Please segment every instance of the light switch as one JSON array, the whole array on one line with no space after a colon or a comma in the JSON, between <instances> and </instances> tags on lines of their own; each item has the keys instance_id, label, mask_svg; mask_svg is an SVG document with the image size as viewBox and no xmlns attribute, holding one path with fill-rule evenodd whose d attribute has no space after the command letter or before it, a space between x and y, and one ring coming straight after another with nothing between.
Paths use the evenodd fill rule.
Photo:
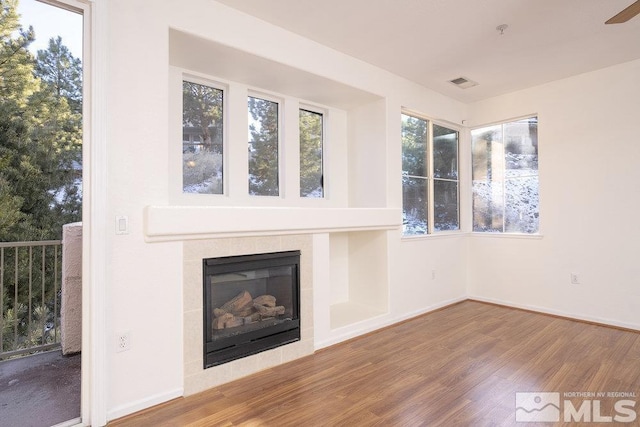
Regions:
<instances>
[{"instance_id":1,"label":"light switch","mask_svg":"<svg viewBox=\"0 0 640 427\"><path fill-rule=\"evenodd\" d=\"M115 218L116 234L118 235L129 234L129 230L128 217L126 216L116 216Z\"/></svg>"}]
</instances>

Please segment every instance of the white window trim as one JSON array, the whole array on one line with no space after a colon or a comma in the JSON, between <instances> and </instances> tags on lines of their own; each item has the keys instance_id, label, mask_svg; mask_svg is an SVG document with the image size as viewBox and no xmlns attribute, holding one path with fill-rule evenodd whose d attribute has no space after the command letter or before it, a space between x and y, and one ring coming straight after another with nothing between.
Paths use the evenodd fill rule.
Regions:
<instances>
[{"instance_id":1,"label":"white window trim","mask_svg":"<svg viewBox=\"0 0 640 427\"><path fill-rule=\"evenodd\" d=\"M543 238L545 234L539 233L524 233L502 232L473 232L468 233L471 237L478 238L494 238L521 239L538 240Z\"/></svg>"},{"instance_id":2,"label":"white window trim","mask_svg":"<svg viewBox=\"0 0 640 427\"><path fill-rule=\"evenodd\" d=\"M461 173L460 148L461 143L462 127L454 123L444 120L431 118L427 115L415 111L410 109L402 108L401 115L405 115L427 121L427 173L428 193L427 208L428 222L427 226L428 230L425 234L410 235L405 233L401 230L401 240L413 240L429 238L459 236L465 234L462 229L461 194L461 181L460 177ZM438 178L438 180L456 182L458 190L457 192L458 230L449 230L437 231L433 230L435 219L434 184L435 180L433 169L433 124L456 131L458 133L457 148L457 153L456 157L458 176L457 180L445 179Z\"/></svg>"},{"instance_id":3,"label":"white window trim","mask_svg":"<svg viewBox=\"0 0 640 427\"><path fill-rule=\"evenodd\" d=\"M185 194L183 184L182 156L175 161L180 163L176 166L180 171L181 180L178 184L170 182L169 186L178 185L178 191L183 197L192 198L218 197L216 198L228 197L229 189L229 178L228 169L230 165L228 150L228 109L229 85L217 80L208 78L191 72L183 71L181 73L182 77L180 83L180 108L181 118L184 110L182 90L182 83L185 81L209 87L223 91L222 103L223 115L222 113L223 127L222 143L223 149L223 163L222 167L223 179L223 189L222 194L186 193ZM181 119L180 132L182 141L182 119ZM171 140L172 144L176 141Z\"/></svg>"},{"instance_id":4,"label":"white window trim","mask_svg":"<svg viewBox=\"0 0 640 427\"><path fill-rule=\"evenodd\" d=\"M108 363L107 304L105 278L107 253L105 244L109 227L106 216L99 214L107 211L107 160L108 134L107 113L108 49L107 0L38 0L44 3L82 14L83 28L83 168L83 186L82 219L84 225L82 263L83 286L82 299L82 351L80 420L70 420L70 422L78 421L78 425L105 425L107 420L107 391Z\"/></svg>"},{"instance_id":5,"label":"white window trim","mask_svg":"<svg viewBox=\"0 0 640 427\"><path fill-rule=\"evenodd\" d=\"M108 143L107 126L107 44L107 0L37 0L43 3L82 15L83 27L83 90L83 185L82 218L84 228L82 258L83 291L82 296L82 352L80 420L69 420L69 424L78 421L78 425L105 425L107 420L107 324L106 320L107 304L105 280L106 274L106 245L108 225L106 216L98 214L107 211L107 165L105 161Z\"/></svg>"},{"instance_id":6,"label":"white window trim","mask_svg":"<svg viewBox=\"0 0 640 427\"><path fill-rule=\"evenodd\" d=\"M474 237L502 238L521 239L531 239L535 240L544 238L543 229L543 223L541 217L539 217L538 231L534 233L508 232L491 232L473 231L473 191L471 188L469 193L470 201L470 228L469 234ZM477 125L469 128L469 146L472 150L472 140L471 133L476 130L486 128L492 127L531 118L536 117L538 122L538 129L539 131L540 117L539 113L530 113L503 120L486 123L481 125ZM470 180L471 186L473 181L473 156L471 152L469 156L470 168ZM542 200L539 200L538 215L541 212ZM539 170L538 168L538 179L540 179Z\"/></svg>"},{"instance_id":7,"label":"white window trim","mask_svg":"<svg viewBox=\"0 0 640 427\"><path fill-rule=\"evenodd\" d=\"M331 118L334 110L343 111L334 107L261 88L251 86L179 66L170 65L168 90L170 95L169 124L169 204L176 206L207 206L211 205L240 206L287 206L340 207L340 201L332 198L331 177L333 160L329 141L332 130ZM223 194L208 194L182 193L182 157L177 138L182 138L182 84L184 80L213 87L225 91L223 99L223 114L224 126L223 133L224 189ZM248 160L240 160L247 157L247 128L249 123L247 111L247 101L250 96L278 103L279 119L278 128L278 182L279 196L250 195L248 189ZM320 198L299 197L299 108L323 114L323 157L324 197Z\"/></svg>"},{"instance_id":8,"label":"white window trim","mask_svg":"<svg viewBox=\"0 0 640 427\"><path fill-rule=\"evenodd\" d=\"M298 106L298 110L303 110L322 115L322 157L321 161L322 165L322 182L323 196L319 198L312 198L300 196L299 191L297 196L301 199L306 200L312 199L321 200L328 198L327 165L327 125L327 118L328 112L326 109L305 103L300 102ZM300 152L300 147L298 143L298 152ZM301 175L301 171L299 171L299 175ZM299 159L298 163L300 163ZM299 143L299 136L298 141Z\"/></svg>"}]
</instances>

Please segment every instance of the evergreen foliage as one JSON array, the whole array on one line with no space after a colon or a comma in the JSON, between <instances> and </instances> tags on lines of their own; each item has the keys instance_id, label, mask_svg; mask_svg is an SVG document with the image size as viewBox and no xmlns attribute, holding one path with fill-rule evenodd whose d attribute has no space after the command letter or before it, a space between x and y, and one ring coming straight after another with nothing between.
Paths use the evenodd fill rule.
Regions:
<instances>
[{"instance_id":1,"label":"evergreen foliage","mask_svg":"<svg viewBox=\"0 0 640 427\"><path fill-rule=\"evenodd\" d=\"M279 196L278 171L278 103L260 98L249 97L248 104L250 117L249 134L249 195Z\"/></svg>"},{"instance_id":2,"label":"evergreen foliage","mask_svg":"<svg viewBox=\"0 0 640 427\"><path fill-rule=\"evenodd\" d=\"M196 130L201 143L206 151L212 151L221 152L222 142L222 125L223 91L215 88L187 81L183 81L183 127L187 129L192 128Z\"/></svg>"},{"instance_id":3,"label":"evergreen foliage","mask_svg":"<svg viewBox=\"0 0 640 427\"><path fill-rule=\"evenodd\" d=\"M81 221L82 134L82 66L79 58L74 58L60 37L50 40L47 50L39 50L34 57L27 48L37 35L32 28L22 29L17 11L18 0L0 0L0 242L40 241L61 239L63 224ZM0 248L0 263L3 271L0 298L0 353L54 342L59 335L57 318L59 306L60 268L60 251L57 246L25 246L21 247Z\"/></svg>"},{"instance_id":4,"label":"evergreen foliage","mask_svg":"<svg viewBox=\"0 0 640 427\"><path fill-rule=\"evenodd\" d=\"M34 28L22 29L16 9L18 0L0 0L0 241L31 241L61 239L62 224L79 221L81 217L82 128L82 70L80 60L73 57L60 38L50 40L48 49L39 51L36 59L28 50L28 46L35 38Z\"/></svg>"},{"instance_id":5,"label":"evergreen foliage","mask_svg":"<svg viewBox=\"0 0 640 427\"><path fill-rule=\"evenodd\" d=\"M323 116L322 114L300 109L299 118L300 124L299 128L300 150L300 195L303 197L323 197L323 152Z\"/></svg>"},{"instance_id":6,"label":"evergreen foliage","mask_svg":"<svg viewBox=\"0 0 640 427\"><path fill-rule=\"evenodd\" d=\"M428 229L427 154L427 121L422 119L402 114L402 172L403 194L403 234L425 234Z\"/></svg>"},{"instance_id":7,"label":"evergreen foliage","mask_svg":"<svg viewBox=\"0 0 640 427\"><path fill-rule=\"evenodd\" d=\"M74 57L66 46L62 44L62 39L59 37L50 39L48 49L38 51L35 66L35 73L49 88L56 99L66 99L69 105L70 110L74 113L82 114L82 68L80 59Z\"/></svg>"}]
</instances>

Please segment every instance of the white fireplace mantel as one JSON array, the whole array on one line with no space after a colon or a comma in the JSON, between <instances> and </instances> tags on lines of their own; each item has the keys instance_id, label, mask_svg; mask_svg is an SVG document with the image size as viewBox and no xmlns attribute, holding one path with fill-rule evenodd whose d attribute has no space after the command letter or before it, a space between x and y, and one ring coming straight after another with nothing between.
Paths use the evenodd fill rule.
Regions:
<instances>
[{"instance_id":1,"label":"white fireplace mantel","mask_svg":"<svg viewBox=\"0 0 640 427\"><path fill-rule=\"evenodd\" d=\"M401 226L402 213L400 209L388 208L309 208L287 207L236 207L202 206L146 206L144 212L145 234L148 241L163 241L226 237L316 233L323 233L395 229Z\"/></svg>"}]
</instances>

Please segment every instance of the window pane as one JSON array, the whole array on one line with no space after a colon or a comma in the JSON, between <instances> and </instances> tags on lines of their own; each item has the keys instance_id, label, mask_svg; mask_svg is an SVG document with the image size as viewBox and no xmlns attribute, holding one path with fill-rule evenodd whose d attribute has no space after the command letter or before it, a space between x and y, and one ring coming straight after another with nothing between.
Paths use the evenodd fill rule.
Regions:
<instances>
[{"instance_id":1,"label":"window pane","mask_svg":"<svg viewBox=\"0 0 640 427\"><path fill-rule=\"evenodd\" d=\"M504 153L502 141L502 125L497 125L472 131L472 150L473 180L472 184L473 198L473 231L492 232L503 232L504 197L503 192L504 170Z\"/></svg>"},{"instance_id":2,"label":"window pane","mask_svg":"<svg viewBox=\"0 0 640 427\"><path fill-rule=\"evenodd\" d=\"M536 233L539 229L539 202L537 116L472 131L473 181L473 225L474 231L528 233Z\"/></svg>"},{"instance_id":3,"label":"window pane","mask_svg":"<svg viewBox=\"0 0 640 427\"><path fill-rule=\"evenodd\" d=\"M223 90L183 80L183 193L223 194Z\"/></svg>"},{"instance_id":4,"label":"window pane","mask_svg":"<svg viewBox=\"0 0 640 427\"><path fill-rule=\"evenodd\" d=\"M249 141L249 195L279 196L278 175L278 103L255 97L248 97L249 127L248 137Z\"/></svg>"},{"instance_id":5,"label":"window pane","mask_svg":"<svg viewBox=\"0 0 640 427\"><path fill-rule=\"evenodd\" d=\"M454 181L447 181L436 179L434 183L434 231L459 230L458 200L458 183Z\"/></svg>"},{"instance_id":6,"label":"window pane","mask_svg":"<svg viewBox=\"0 0 640 427\"><path fill-rule=\"evenodd\" d=\"M426 234L428 231L427 196L428 180L423 178L413 178L405 175L403 178L403 231L405 235Z\"/></svg>"},{"instance_id":7,"label":"window pane","mask_svg":"<svg viewBox=\"0 0 640 427\"><path fill-rule=\"evenodd\" d=\"M443 178L456 180L458 177L458 132L435 124L433 126L433 156L434 178Z\"/></svg>"},{"instance_id":8,"label":"window pane","mask_svg":"<svg viewBox=\"0 0 640 427\"><path fill-rule=\"evenodd\" d=\"M323 198L323 116L322 114L301 109L299 113L300 139L300 197L308 197Z\"/></svg>"},{"instance_id":9,"label":"window pane","mask_svg":"<svg viewBox=\"0 0 640 427\"><path fill-rule=\"evenodd\" d=\"M538 163L537 118L531 118L504 124L505 158L506 177L510 176L515 177L525 175L537 175Z\"/></svg>"},{"instance_id":10,"label":"window pane","mask_svg":"<svg viewBox=\"0 0 640 427\"><path fill-rule=\"evenodd\" d=\"M501 180L503 168L504 159L502 143L502 125L488 127L471 131L472 141L473 175L473 180L483 180L492 181L497 179Z\"/></svg>"},{"instance_id":11,"label":"window pane","mask_svg":"<svg viewBox=\"0 0 640 427\"><path fill-rule=\"evenodd\" d=\"M428 191L427 168L427 141L428 121L402 114L402 136L403 200L403 234L408 235L428 234Z\"/></svg>"},{"instance_id":12,"label":"window pane","mask_svg":"<svg viewBox=\"0 0 640 427\"><path fill-rule=\"evenodd\" d=\"M538 211L539 201L539 187L538 176L529 176L516 179L508 179L505 183L505 232L530 233L537 233L539 228L539 215Z\"/></svg>"},{"instance_id":13,"label":"window pane","mask_svg":"<svg viewBox=\"0 0 640 427\"><path fill-rule=\"evenodd\" d=\"M473 197L473 231L488 232L503 232L503 227L504 197L503 192L503 183L499 181L474 180L472 185Z\"/></svg>"},{"instance_id":14,"label":"window pane","mask_svg":"<svg viewBox=\"0 0 640 427\"><path fill-rule=\"evenodd\" d=\"M427 126L428 122L425 120L402 114L402 166L403 174L413 176L427 177Z\"/></svg>"}]
</instances>

